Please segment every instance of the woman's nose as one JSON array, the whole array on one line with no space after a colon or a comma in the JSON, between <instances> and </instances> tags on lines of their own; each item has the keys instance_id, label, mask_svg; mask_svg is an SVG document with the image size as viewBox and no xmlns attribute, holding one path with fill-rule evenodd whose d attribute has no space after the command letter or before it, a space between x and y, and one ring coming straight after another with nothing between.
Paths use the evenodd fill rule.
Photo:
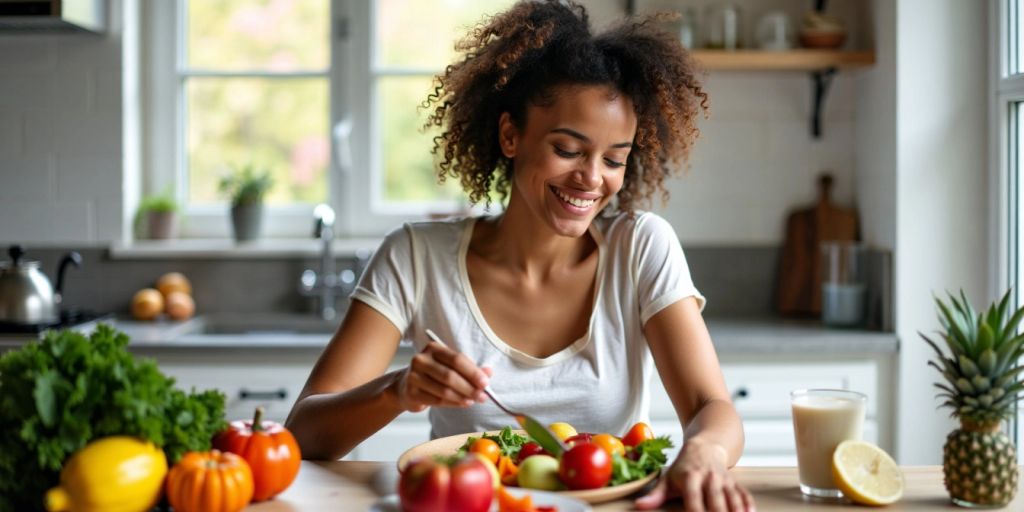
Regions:
<instances>
[{"instance_id":1,"label":"woman's nose","mask_svg":"<svg viewBox=\"0 0 1024 512\"><path fill-rule=\"evenodd\" d=\"M577 179L582 186L588 189L593 189L600 185L601 179L600 158L589 158L581 160L580 168L576 171Z\"/></svg>"}]
</instances>

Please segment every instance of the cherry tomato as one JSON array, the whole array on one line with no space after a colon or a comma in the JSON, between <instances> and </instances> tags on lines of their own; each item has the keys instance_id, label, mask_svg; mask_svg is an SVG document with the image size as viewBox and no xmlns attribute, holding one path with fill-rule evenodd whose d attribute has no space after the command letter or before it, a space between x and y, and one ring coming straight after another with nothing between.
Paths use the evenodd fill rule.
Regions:
<instances>
[{"instance_id":1,"label":"cherry tomato","mask_svg":"<svg viewBox=\"0 0 1024 512\"><path fill-rule=\"evenodd\" d=\"M571 447L578 442L591 442L593 435L589 433L580 433L570 437L565 440L566 444Z\"/></svg>"},{"instance_id":2,"label":"cherry tomato","mask_svg":"<svg viewBox=\"0 0 1024 512\"><path fill-rule=\"evenodd\" d=\"M523 460L530 456L540 454L549 454L536 443L531 441L524 444L521 447L516 460L516 465L521 464Z\"/></svg>"},{"instance_id":3,"label":"cherry tomato","mask_svg":"<svg viewBox=\"0 0 1024 512\"><path fill-rule=\"evenodd\" d=\"M643 441L655 438L654 437L652 430L646 423L640 422L631 427L627 434L621 439L624 446L634 447Z\"/></svg>"},{"instance_id":4,"label":"cherry tomato","mask_svg":"<svg viewBox=\"0 0 1024 512\"><path fill-rule=\"evenodd\" d=\"M496 465L501 454L500 446L493 440L484 438L480 438L472 443L469 449L469 453L477 453L483 456Z\"/></svg>"},{"instance_id":5,"label":"cherry tomato","mask_svg":"<svg viewBox=\"0 0 1024 512\"><path fill-rule=\"evenodd\" d=\"M623 442L614 436L606 433L594 435L591 441L599 446L611 455L615 453L622 455L626 454Z\"/></svg>"},{"instance_id":6,"label":"cherry tomato","mask_svg":"<svg viewBox=\"0 0 1024 512\"><path fill-rule=\"evenodd\" d=\"M580 443L574 444L568 451L563 453L559 470L559 476L561 480L570 490L593 489L605 486L612 477L612 457L601 447L593 443Z\"/></svg>"}]
</instances>

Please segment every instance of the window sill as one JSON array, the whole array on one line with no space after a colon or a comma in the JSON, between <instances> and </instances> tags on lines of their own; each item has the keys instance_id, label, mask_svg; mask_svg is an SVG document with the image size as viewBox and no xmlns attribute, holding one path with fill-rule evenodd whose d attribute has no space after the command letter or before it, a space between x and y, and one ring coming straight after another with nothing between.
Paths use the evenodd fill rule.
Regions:
<instances>
[{"instance_id":1,"label":"window sill","mask_svg":"<svg viewBox=\"0 0 1024 512\"><path fill-rule=\"evenodd\" d=\"M111 259L215 259L219 258L232 259L262 259L319 257L322 249L321 242L315 239L264 238L248 242L238 243L231 239L193 239L188 238L167 240L137 240L130 243L115 243L111 245L109 253ZM335 257L354 257L359 252L375 250L381 242L382 238L348 238L333 240L332 250Z\"/></svg>"}]
</instances>

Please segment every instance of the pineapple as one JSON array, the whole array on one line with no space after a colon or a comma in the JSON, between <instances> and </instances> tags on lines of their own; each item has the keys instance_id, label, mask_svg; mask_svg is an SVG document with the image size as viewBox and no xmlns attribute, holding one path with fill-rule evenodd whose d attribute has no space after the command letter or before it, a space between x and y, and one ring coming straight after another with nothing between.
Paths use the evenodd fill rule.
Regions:
<instances>
[{"instance_id":1,"label":"pineapple","mask_svg":"<svg viewBox=\"0 0 1024 512\"><path fill-rule=\"evenodd\" d=\"M944 448L943 464L946 488L954 502L963 506L1003 506L1012 501L1017 490L1018 472L1015 446L1000 429L1001 422L1011 417L1020 392L1024 387L1018 376L1024 369L1018 362L1024 352L1024 335L1018 335L1017 328L1024 315L1024 307L1008 315L1010 292L1006 293L998 304L992 304L987 311L977 314L972 308L961 290L959 299L950 293L948 304L936 298L942 329L939 333L949 351L945 354L937 343L922 334L922 338L936 351L937 358L928 363L939 371L947 382L934 384L941 390L938 396L946 399L942 405L952 408L951 416L959 419L961 427L948 435Z\"/></svg>"}]
</instances>

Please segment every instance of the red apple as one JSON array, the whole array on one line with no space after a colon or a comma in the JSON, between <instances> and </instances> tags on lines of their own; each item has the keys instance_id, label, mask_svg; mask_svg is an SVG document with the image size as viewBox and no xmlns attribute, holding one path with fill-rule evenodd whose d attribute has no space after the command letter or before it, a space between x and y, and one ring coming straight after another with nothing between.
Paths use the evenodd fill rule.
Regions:
<instances>
[{"instance_id":1,"label":"red apple","mask_svg":"<svg viewBox=\"0 0 1024 512\"><path fill-rule=\"evenodd\" d=\"M570 447L574 446L577 443L581 442L586 443L590 443L592 440L593 434L589 433L577 433L579 434L570 437L565 440L565 443Z\"/></svg>"},{"instance_id":2,"label":"red apple","mask_svg":"<svg viewBox=\"0 0 1024 512\"><path fill-rule=\"evenodd\" d=\"M411 462L401 474L398 489L403 512L487 512L490 508L494 491L491 472L484 463L475 457L466 457L450 467L431 458L422 458Z\"/></svg>"},{"instance_id":3,"label":"red apple","mask_svg":"<svg viewBox=\"0 0 1024 512\"><path fill-rule=\"evenodd\" d=\"M531 441L523 444L521 447L516 460L516 465L520 464L528 457L539 454L550 454L542 448L536 443Z\"/></svg>"}]
</instances>

